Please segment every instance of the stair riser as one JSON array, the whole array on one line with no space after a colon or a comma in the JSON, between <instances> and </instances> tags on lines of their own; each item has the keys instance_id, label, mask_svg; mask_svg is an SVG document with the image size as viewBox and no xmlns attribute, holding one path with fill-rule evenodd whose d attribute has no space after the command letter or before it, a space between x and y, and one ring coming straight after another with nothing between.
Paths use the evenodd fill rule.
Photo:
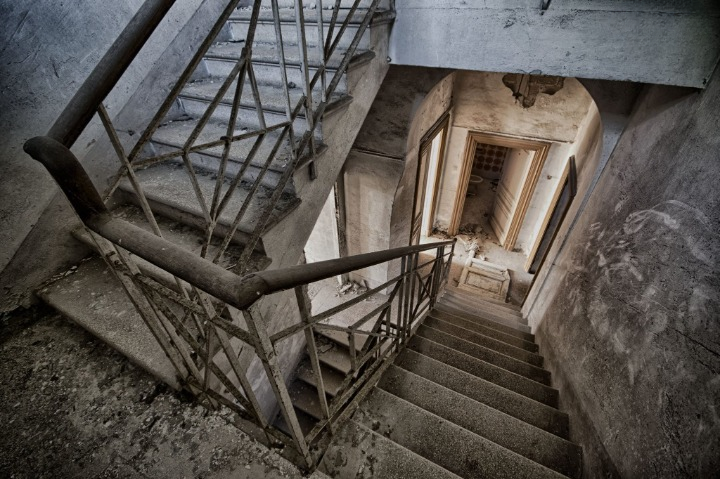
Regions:
<instances>
[{"instance_id":1,"label":"stair riser","mask_svg":"<svg viewBox=\"0 0 720 479\"><path fill-rule=\"evenodd\" d=\"M475 301L456 295L452 293L448 293L444 298L458 304L460 304L475 311L479 316L490 315L509 321L515 321L527 325L526 321L523 317L521 313L507 310L503 308L499 308L480 301Z\"/></svg>"},{"instance_id":2,"label":"stair riser","mask_svg":"<svg viewBox=\"0 0 720 479\"><path fill-rule=\"evenodd\" d=\"M436 304L435 309L440 312L460 317L461 318L499 331L503 333L511 335L530 342L534 342L534 336L528 331L522 330L515 327L509 326L504 323L482 318L475 316L470 312L467 312L445 303L441 301Z\"/></svg>"},{"instance_id":3,"label":"stair riser","mask_svg":"<svg viewBox=\"0 0 720 479\"><path fill-rule=\"evenodd\" d=\"M471 305L458 301L452 297L448 296L441 298L440 303L449 307L466 313L475 316L498 323L525 333L530 333L530 329L527 325L522 323L516 318L509 318L503 315L488 311L482 311Z\"/></svg>"},{"instance_id":4,"label":"stair riser","mask_svg":"<svg viewBox=\"0 0 720 479\"><path fill-rule=\"evenodd\" d=\"M550 385L550 372L536 367L529 364L476 345L472 343L434 329L425 326L421 326L418 331L419 335L426 338L473 357L490 363L514 373L546 385Z\"/></svg>"},{"instance_id":5,"label":"stair riser","mask_svg":"<svg viewBox=\"0 0 720 479\"><path fill-rule=\"evenodd\" d=\"M543 357L483 335L432 317L428 317L424 324L433 328L444 332L473 343L480 346L491 349L500 353L528 363L538 367L543 367Z\"/></svg>"},{"instance_id":6,"label":"stair riser","mask_svg":"<svg viewBox=\"0 0 720 479\"><path fill-rule=\"evenodd\" d=\"M316 23L305 23L305 35L308 54L308 58L319 58L318 46L318 28ZM260 43L276 43L275 25L271 22L259 21L256 28L254 41ZM296 23L283 22L281 25L284 48L299 48ZM248 22L230 20L228 24L231 37L233 41L244 41L247 34ZM341 37L337 48L346 49L351 43L358 30L358 24L350 24ZM358 49L368 49L370 41L369 30L365 30L358 45ZM323 41L327 38L329 27L328 23L324 23ZM336 35L341 25L338 21L333 35Z\"/></svg>"},{"instance_id":7,"label":"stair riser","mask_svg":"<svg viewBox=\"0 0 720 479\"><path fill-rule=\"evenodd\" d=\"M354 419L359 422L429 460L462 477L470 478L491 477L524 477L545 478L558 477L556 473L518 454L514 453L491 441L443 419L393 395L376 389L363 404Z\"/></svg>"},{"instance_id":8,"label":"stair riser","mask_svg":"<svg viewBox=\"0 0 720 479\"><path fill-rule=\"evenodd\" d=\"M295 0L278 0L278 4L279 8L295 8ZM356 0L341 0L341 8L346 9L351 8L354 4ZM335 5L335 0L322 0L322 5L323 9L327 9ZM360 0L358 8L369 8L371 5L373 0ZM303 5L307 8L312 8L317 5L317 1L311 0L304 0ZM262 0L262 7L267 8L271 8L272 4L271 0ZM381 6L387 6L387 0L381 0L379 4Z\"/></svg>"},{"instance_id":9,"label":"stair riser","mask_svg":"<svg viewBox=\"0 0 720 479\"><path fill-rule=\"evenodd\" d=\"M218 171L220 164L220 158L208 154L192 153L189 156L194 166L211 171ZM261 185L272 188L276 187L283 173L274 169L268 169L261 181ZM261 171L261 167L251 164L246 170L243 177L247 182L254 182ZM242 163L231 160L227 162L225 177L232 179L237 174L242 165ZM167 145L156 143L152 143L157 155L174 150L175 148ZM291 180L284 190L291 193L295 190Z\"/></svg>"},{"instance_id":10,"label":"stair riser","mask_svg":"<svg viewBox=\"0 0 720 479\"><path fill-rule=\"evenodd\" d=\"M193 118L200 118L205 112L209 106L209 101L184 97L178 99L182 109L185 113ZM241 107L238 111L238 124L248 127L251 130L259 130L261 127L257 112L254 108ZM212 117L212 121L219 122L226 122L230 119L232 111L231 105L224 103L219 103L213 112ZM286 122L286 114L264 110L264 115L266 126L271 126ZM301 117L297 117L293 123L295 132L298 137L306 131L307 127L305 119ZM322 138L322 123L316 127L315 132L316 138Z\"/></svg>"},{"instance_id":11,"label":"stair riser","mask_svg":"<svg viewBox=\"0 0 720 479\"><path fill-rule=\"evenodd\" d=\"M563 474L578 477L579 471L579 448L571 443L552 434L548 433L506 414L399 368L391 367L379 383L380 388L421 408L445 419L514 452Z\"/></svg>"},{"instance_id":12,"label":"stair riser","mask_svg":"<svg viewBox=\"0 0 720 479\"><path fill-rule=\"evenodd\" d=\"M474 358L465 354L455 351L448 347L417 335L409 344L409 348L416 352L461 370L479 378L492 382L500 386L557 409L558 403L558 391L537 382L503 369L494 365Z\"/></svg>"},{"instance_id":13,"label":"stair riser","mask_svg":"<svg viewBox=\"0 0 720 479\"><path fill-rule=\"evenodd\" d=\"M539 349L537 344L527 341L521 339L484 326L477 323L453 316L444 314L433 310L432 315L443 321L453 324L460 327L486 336L533 353L537 353Z\"/></svg>"},{"instance_id":14,"label":"stair riser","mask_svg":"<svg viewBox=\"0 0 720 479\"><path fill-rule=\"evenodd\" d=\"M408 349L398 359L395 365L461 394L512 416L565 439L568 439L568 416L562 412L522 395L438 361Z\"/></svg>"},{"instance_id":15,"label":"stair riser","mask_svg":"<svg viewBox=\"0 0 720 479\"><path fill-rule=\"evenodd\" d=\"M460 288L451 286L448 286L444 292L449 295L479 304L484 307L497 309L511 314L522 315L520 306L515 305L490 298L482 297L482 298Z\"/></svg>"},{"instance_id":16,"label":"stair riser","mask_svg":"<svg viewBox=\"0 0 720 479\"><path fill-rule=\"evenodd\" d=\"M262 62L253 62L254 72L258 83L276 83L282 78L279 64ZM211 77L227 77L235 66L236 61L232 60L210 57L206 57L203 61L207 71L207 75ZM299 87L303 84L303 77L299 67L294 65L287 65L286 71L288 82L293 83ZM347 92L347 82L344 74L341 78L335 91L339 93ZM317 70L318 69L311 66L309 69L309 74L311 81ZM336 71L328 71L327 80L329 84Z\"/></svg>"}]
</instances>

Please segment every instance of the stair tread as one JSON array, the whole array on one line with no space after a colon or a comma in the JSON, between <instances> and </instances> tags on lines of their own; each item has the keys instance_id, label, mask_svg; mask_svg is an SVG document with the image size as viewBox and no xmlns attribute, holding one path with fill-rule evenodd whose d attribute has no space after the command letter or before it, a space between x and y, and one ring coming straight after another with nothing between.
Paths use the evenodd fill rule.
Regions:
<instances>
[{"instance_id":1,"label":"stair tread","mask_svg":"<svg viewBox=\"0 0 720 479\"><path fill-rule=\"evenodd\" d=\"M419 335L481 360L485 361L545 385L550 385L550 375L549 371L482 346L423 324L418 330Z\"/></svg>"},{"instance_id":2,"label":"stair tread","mask_svg":"<svg viewBox=\"0 0 720 479\"><path fill-rule=\"evenodd\" d=\"M523 376L469 355L427 338L417 335L409 343L408 348L414 351L461 370L474 376L483 379L557 409L558 401L558 391L555 389Z\"/></svg>"},{"instance_id":3,"label":"stair tread","mask_svg":"<svg viewBox=\"0 0 720 479\"><path fill-rule=\"evenodd\" d=\"M345 377L338 372L328 367L322 367L322 364L320 368L324 387L327 394L334 397L340 392L341 385ZM300 364L297 371L298 378L308 384L316 388L317 388L316 377L309 358L305 358Z\"/></svg>"},{"instance_id":4,"label":"stair tread","mask_svg":"<svg viewBox=\"0 0 720 479\"><path fill-rule=\"evenodd\" d=\"M258 83L257 86L262 106L264 111L285 115L287 102L282 84L276 84ZM190 83L181 91L180 98L193 98L209 102L214 98L225 78L208 78ZM255 109L254 97L249 82L244 87L240 103L241 107ZM304 90L300 87L288 88L291 108L294 108L304 95ZM226 105L231 105L235 94L235 81L228 91L221 102ZM327 109L349 95L336 91L329 99ZM268 126L272 126L272 122L267 122ZM314 98L315 103L320 98ZM302 111L300 116L304 118Z\"/></svg>"},{"instance_id":5,"label":"stair tread","mask_svg":"<svg viewBox=\"0 0 720 479\"><path fill-rule=\"evenodd\" d=\"M567 414L534 399L469 373L410 349L406 349L398 358L395 364L402 368L463 395L480 402L565 439L569 437L568 423L569 419Z\"/></svg>"},{"instance_id":6,"label":"stair tread","mask_svg":"<svg viewBox=\"0 0 720 479\"><path fill-rule=\"evenodd\" d=\"M309 415L316 420L321 420L323 416L317 389L309 385L302 381L295 381L288 389L291 400L294 407Z\"/></svg>"},{"instance_id":7,"label":"stair tread","mask_svg":"<svg viewBox=\"0 0 720 479\"><path fill-rule=\"evenodd\" d=\"M351 370L351 363L348 349L329 340L324 341L319 337L317 341L318 351L318 355L321 362L326 365L345 375L349 374Z\"/></svg>"},{"instance_id":8,"label":"stair tread","mask_svg":"<svg viewBox=\"0 0 720 479\"><path fill-rule=\"evenodd\" d=\"M219 42L210 47L205 57L236 61L240 59L244 42ZM257 42L253 44L252 55L252 63L267 63L278 64L279 60L275 43L261 43ZM328 72L334 72L340 65L348 51L338 46L327 63L326 68ZM300 53L298 48L294 48L290 45L286 45L284 51L286 66L300 66ZM374 52L357 48L350 62L349 69L374 57ZM316 56L309 53L308 66L317 68L320 64ZM311 45L308 45L309 52L317 49Z\"/></svg>"},{"instance_id":9,"label":"stair tread","mask_svg":"<svg viewBox=\"0 0 720 479\"><path fill-rule=\"evenodd\" d=\"M353 420L348 420L335 435L319 467L321 471L333 477L340 477L345 478L376 477L386 479L459 479L458 476L387 438L373 431L369 428Z\"/></svg>"},{"instance_id":10,"label":"stair tread","mask_svg":"<svg viewBox=\"0 0 720 479\"><path fill-rule=\"evenodd\" d=\"M252 8L245 8L241 7L230 17L230 21L249 22L252 14ZM278 11L281 22L295 23L296 19L295 8L279 8ZM307 7L303 9L303 16L306 24L317 24L319 9ZM355 11L349 23L351 25L359 25L370 9L358 7ZM257 20L261 22L274 22L272 8L261 8ZM337 18L336 31L348 16L350 12L350 8L339 8ZM322 11L323 22L328 25L334 10L325 7ZM391 12L387 11L376 11L373 18L377 19L387 17Z\"/></svg>"},{"instance_id":11,"label":"stair tread","mask_svg":"<svg viewBox=\"0 0 720 479\"><path fill-rule=\"evenodd\" d=\"M489 306L505 309L511 312L521 313L522 306L513 304L508 302L504 302L490 298L486 298L480 295L475 294L452 285L448 284L446 287L445 291L460 297L465 298L471 301L476 301L480 303L484 303Z\"/></svg>"},{"instance_id":12,"label":"stair tread","mask_svg":"<svg viewBox=\"0 0 720 479\"><path fill-rule=\"evenodd\" d=\"M470 320L505 333L517 336L531 342L534 342L534 336L531 332L528 326L517 323L510 323L506 321L500 321L479 315L475 312L461 309L441 300L435 304L435 310L463 318L463 319Z\"/></svg>"},{"instance_id":13,"label":"stair tread","mask_svg":"<svg viewBox=\"0 0 720 479\"><path fill-rule=\"evenodd\" d=\"M82 327L127 357L132 362L159 379L175 388L181 389L176 370L127 296L120 282L108 268L102 259L96 257L80 264L74 274L62 278L37 292L38 296L45 302Z\"/></svg>"},{"instance_id":14,"label":"stair tread","mask_svg":"<svg viewBox=\"0 0 720 479\"><path fill-rule=\"evenodd\" d=\"M580 471L580 448L568 441L478 401L456 392L432 381L396 366L391 366L383 376L378 386L388 392L448 421L536 462L568 476L577 477Z\"/></svg>"},{"instance_id":15,"label":"stair tread","mask_svg":"<svg viewBox=\"0 0 720 479\"><path fill-rule=\"evenodd\" d=\"M530 333L530 329L528 325L516 318L510 318L505 315L485 310L480 309L474 305L458 300L452 296L444 295L438 302L438 304L455 310L467 313L486 320L495 322L515 329L522 332Z\"/></svg>"},{"instance_id":16,"label":"stair tread","mask_svg":"<svg viewBox=\"0 0 720 479\"><path fill-rule=\"evenodd\" d=\"M514 335L508 334L499 330L492 328L471 320L467 320L457 316L450 315L434 309L430 312L430 316L458 326L468 330L473 331L528 351L537 353L539 349L538 345L535 343Z\"/></svg>"},{"instance_id":17,"label":"stair tread","mask_svg":"<svg viewBox=\"0 0 720 479\"><path fill-rule=\"evenodd\" d=\"M185 121L174 121L164 125L156 131L152 138L153 143L166 145L181 149L197 124L197 119L189 119ZM274 131L267 133L253 159L252 164L261 167L272 150L281 133L280 131ZM199 135L195 144L202 144L218 140L227 134L227 125L218 123L209 122ZM234 142L229 157L231 161L243 163L247 157L255 141L255 138ZM270 165L271 170L281 172L290 160L290 150L289 143L286 138L277 153L276 157ZM202 154L210 154L219 158L223 152L223 145L202 150ZM243 125L238 125L235 129L235 136L255 130Z\"/></svg>"},{"instance_id":18,"label":"stair tread","mask_svg":"<svg viewBox=\"0 0 720 479\"><path fill-rule=\"evenodd\" d=\"M485 348L491 349L500 353L528 363L538 367L543 367L543 357L535 352L531 352L475 331L471 330L436 317L431 314L423 323L428 326L459 338Z\"/></svg>"},{"instance_id":19,"label":"stair tread","mask_svg":"<svg viewBox=\"0 0 720 479\"><path fill-rule=\"evenodd\" d=\"M446 291L444 295L443 299L457 304L476 312L476 314L494 317L499 319L511 321L519 323L523 325L528 325L521 312L509 310L499 306L476 298L460 296L455 293Z\"/></svg>"},{"instance_id":20,"label":"stair tread","mask_svg":"<svg viewBox=\"0 0 720 479\"><path fill-rule=\"evenodd\" d=\"M199 202L194 192L190 178L182 164L164 162L136 172L139 181L148 199L203 218L203 212ZM256 222L261 219L265 207L272 192L264 187L260 187L251 200L244 216L237 229L250 235L254 230ZM249 191L240 184L236 189L230 200L220 216L219 222L228 225L232 223L237 212L240 208ZM296 207L299 200L291 195L284 192L279 201L273 208L269 225L276 223ZM214 174L208 171L195 168L199 188L203 195L208 210L215 186ZM134 195L134 190L127 179L121 183L120 188L129 193ZM223 187L222 194L227 190L229 182L226 177Z\"/></svg>"},{"instance_id":21,"label":"stair tread","mask_svg":"<svg viewBox=\"0 0 720 479\"><path fill-rule=\"evenodd\" d=\"M565 476L453 423L446 420L392 394L376 388L368 397L354 417L356 421L370 427L394 441L416 453L462 477L515 478L519 477L556 478Z\"/></svg>"}]
</instances>

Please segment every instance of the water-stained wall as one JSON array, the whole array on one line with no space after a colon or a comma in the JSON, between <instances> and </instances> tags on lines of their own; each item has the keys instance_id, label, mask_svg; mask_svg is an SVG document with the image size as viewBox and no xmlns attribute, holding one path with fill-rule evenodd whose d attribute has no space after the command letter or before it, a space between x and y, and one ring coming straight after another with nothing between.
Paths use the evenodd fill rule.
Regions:
<instances>
[{"instance_id":1,"label":"water-stained wall","mask_svg":"<svg viewBox=\"0 0 720 479\"><path fill-rule=\"evenodd\" d=\"M720 469L720 203L720 115L720 78L716 75L704 92L657 86L646 88L596 187L558 255L542 289L529 312L529 319L553 374L554 386L561 390L561 406L571 414L571 438L584 446L586 477L714 477Z\"/></svg>"}]
</instances>

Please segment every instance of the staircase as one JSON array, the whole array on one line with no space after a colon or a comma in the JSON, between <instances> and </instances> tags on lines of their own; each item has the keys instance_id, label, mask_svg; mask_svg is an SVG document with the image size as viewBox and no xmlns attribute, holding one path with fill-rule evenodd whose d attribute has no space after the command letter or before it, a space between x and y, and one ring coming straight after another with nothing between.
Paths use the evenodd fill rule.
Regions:
<instances>
[{"instance_id":1,"label":"staircase","mask_svg":"<svg viewBox=\"0 0 720 479\"><path fill-rule=\"evenodd\" d=\"M351 419L336 434L320 466L321 470L332 477L346 478L365 477L401 478L538 478L581 477L582 449L569 441L569 417L558 409L558 391L550 386L550 373L543 368L543 359L518 309L511 305L485 301L464 291L448 286L445 293L396 361L391 365ZM306 400L300 407L311 419L318 414L317 406ZM313 384L311 375L300 374L299 379L309 387ZM322 372L330 380L334 373L329 369Z\"/></svg>"},{"instance_id":2,"label":"staircase","mask_svg":"<svg viewBox=\"0 0 720 479\"><path fill-rule=\"evenodd\" d=\"M254 32L252 68L257 90L247 83L238 103L234 132L237 136L265 128L269 130L256 145L255 137L233 143L226 165L222 163L223 145L195 150L191 149L186 161L177 153L194 133L197 145L216 141L227 133L237 81L233 81L215 108L210 106L230 72L240 59L252 20L253 8L238 7L203 57L164 118L133 162L134 178L119 174L106 194L115 216L164 238L194 254L213 258L227 235L232 238L217 263L239 275L296 264L316 218L336 178L387 69L387 42L393 11L377 10L356 48L349 52L350 43L373 1L361 0L326 67L330 79L347 55L352 57L316 128L316 155L307 155L292 165L291 139L275 126L287 120L285 92L294 106L303 95L303 77L293 1L278 1L285 69L278 53L271 1L263 0ZM98 256L82 263L68 275L37 291L40 298L129 357L132 361L178 389L182 384L171 362L165 356L118 281ZM313 4L304 10L309 76L313 75L321 64L316 57L319 11ZM135 257L141 272L172 287L174 277L149 262ZM353 1L341 0L335 34L352 10ZM97 250L97 243L84 227L73 233L79 241ZM227 197L213 228L208 228L207 211ZM293 123L296 140L308 129L304 112ZM328 2L322 13L326 35L332 15L333 2ZM319 103L321 81L314 88ZM314 163L314 179L308 173L309 164ZM287 91L281 80L287 75ZM147 209L155 219L149 222Z\"/></svg>"}]
</instances>

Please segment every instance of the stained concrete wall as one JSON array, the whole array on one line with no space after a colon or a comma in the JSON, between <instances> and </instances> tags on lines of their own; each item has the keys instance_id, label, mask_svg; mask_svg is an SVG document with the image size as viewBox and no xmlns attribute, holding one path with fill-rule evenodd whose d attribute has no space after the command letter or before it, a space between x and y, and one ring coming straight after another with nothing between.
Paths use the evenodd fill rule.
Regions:
<instances>
[{"instance_id":1,"label":"stained concrete wall","mask_svg":"<svg viewBox=\"0 0 720 479\"><path fill-rule=\"evenodd\" d=\"M703 87L720 59L720 5L715 0L675 1L633 0L553 0L546 12L541 10L542 2L534 0L489 0L483 1L445 0L395 0L397 15L391 39L390 57L395 64L502 72L536 72L550 75Z\"/></svg>"},{"instance_id":2,"label":"stained concrete wall","mask_svg":"<svg viewBox=\"0 0 720 479\"><path fill-rule=\"evenodd\" d=\"M585 477L713 477L720 468L720 422L717 411L720 383L717 376L720 369L720 195L717 185L720 180L720 116L720 79L716 74L705 92L699 93L677 88L654 86L646 90L577 221L558 254L543 287L528 315L561 395L561 406L571 414L571 436L584 447Z\"/></svg>"},{"instance_id":3,"label":"stained concrete wall","mask_svg":"<svg viewBox=\"0 0 720 479\"><path fill-rule=\"evenodd\" d=\"M88 75L143 2L139 0L125 0L113 3L112 9L103 3L92 2L80 8L73 2L44 0L31 3L0 1L0 34L2 38L0 86L0 127L4 133L0 153L4 171L0 180L0 311L28 302L30 289L87 252L67 233L79 223L47 172L21 150L26 139L46 132ZM119 129L122 141L129 142L134 132L141 130L154 105L158 104L193 52L186 47L209 29L223 3L216 0L177 1L111 94L103 101ZM73 150L101 188L106 178L119 168L118 160L113 157L99 121L94 120L76 143Z\"/></svg>"},{"instance_id":4,"label":"stained concrete wall","mask_svg":"<svg viewBox=\"0 0 720 479\"><path fill-rule=\"evenodd\" d=\"M348 230L347 240L349 254L363 253L407 245L409 240L409 221L412 202L417 164L417 144L422 136L442 115L449 107L451 102L452 82L449 70L406 67L391 67L388 72L356 139L351 152L346 161L346 213L348 226L364 224L367 229ZM380 284L393 274L386 265L379 265L368 269L351 279L366 280L372 285Z\"/></svg>"}]
</instances>

